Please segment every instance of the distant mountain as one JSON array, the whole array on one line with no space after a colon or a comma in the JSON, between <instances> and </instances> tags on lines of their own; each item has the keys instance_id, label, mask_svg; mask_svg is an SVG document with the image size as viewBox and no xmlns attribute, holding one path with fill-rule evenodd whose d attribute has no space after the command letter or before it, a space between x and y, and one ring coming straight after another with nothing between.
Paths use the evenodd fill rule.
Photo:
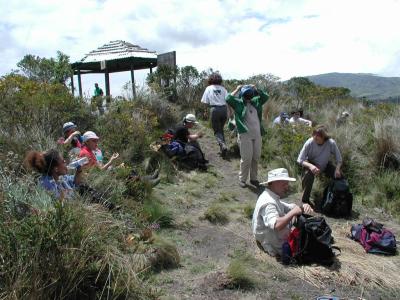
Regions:
<instances>
[{"instance_id":1,"label":"distant mountain","mask_svg":"<svg viewBox=\"0 0 400 300\"><path fill-rule=\"evenodd\" d=\"M344 87L351 90L351 95L357 97L365 97L372 100L386 100L390 98L400 99L400 77L384 77L371 74L361 73L328 73L319 75L305 76L316 84L327 87Z\"/></svg>"}]
</instances>

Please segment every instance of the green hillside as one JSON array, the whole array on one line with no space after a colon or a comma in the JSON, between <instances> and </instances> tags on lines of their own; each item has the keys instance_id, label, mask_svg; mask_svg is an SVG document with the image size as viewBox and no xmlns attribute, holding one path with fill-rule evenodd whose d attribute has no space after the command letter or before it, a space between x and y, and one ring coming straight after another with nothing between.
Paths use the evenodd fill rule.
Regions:
<instances>
[{"instance_id":1,"label":"green hillside","mask_svg":"<svg viewBox=\"0 0 400 300\"><path fill-rule=\"evenodd\" d=\"M351 89L351 95L357 97L364 97L375 100L379 100L391 98L396 98L400 97L400 77L384 77L371 74L355 73L328 73L317 75L307 76L310 80L316 84L329 87L345 87Z\"/></svg>"}]
</instances>

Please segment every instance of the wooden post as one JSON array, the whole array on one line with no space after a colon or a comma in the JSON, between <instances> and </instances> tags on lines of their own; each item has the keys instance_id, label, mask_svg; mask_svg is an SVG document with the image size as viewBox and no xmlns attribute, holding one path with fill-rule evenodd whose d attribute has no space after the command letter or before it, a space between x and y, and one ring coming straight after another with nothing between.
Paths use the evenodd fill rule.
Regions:
<instances>
[{"instance_id":1,"label":"wooden post","mask_svg":"<svg viewBox=\"0 0 400 300\"><path fill-rule=\"evenodd\" d=\"M108 105L111 101L110 95L110 91L109 74L108 69L105 69L105 82L106 98L106 102Z\"/></svg>"},{"instance_id":2,"label":"wooden post","mask_svg":"<svg viewBox=\"0 0 400 300\"><path fill-rule=\"evenodd\" d=\"M137 98L136 97L135 83L134 72L134 67L132 62L131 67L131 75L132 91L133 99Z\"/></svg>"},{"instance_id":3,"label":"wooden post","mask_svg":"<svg viewBox=\"0 0 400 300\"><path fill-rule=\"evenodd\" d=\"M152 66L150 69L150 74L152 74Z\"/></svg>"},{"instance_id":4,"label":"wooden post","mask_svg":"<svg viewBox=\"0 0 400 300\"><path fill-rule=\"evenodd\" d=\"M78 83L79 95L82 99L83 98L82 87L81 78L81 74L79 68L77 72L78 72L77 76L78 74Z\"/></svg>"},{"instance_id":5,"label":"wooden post","mask_svg":"<svg viewBox=\"0 0 400 300\"><path fill-rule=\"evenodd\" d=\"M72 94L74 97L74 84L73 73L70 77L71 83L71 88Z\"/></svg>"}]
</instances>

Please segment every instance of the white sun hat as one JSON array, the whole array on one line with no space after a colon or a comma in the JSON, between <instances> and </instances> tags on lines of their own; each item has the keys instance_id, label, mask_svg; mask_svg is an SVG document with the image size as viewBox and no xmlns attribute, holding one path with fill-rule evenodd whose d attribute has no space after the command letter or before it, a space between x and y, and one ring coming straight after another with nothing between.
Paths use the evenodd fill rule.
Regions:
<instances>
[{"instance_id":1,"label":"white sun hat","mask_svg":"<svg viewBox=\"0 0 400 300\"><path fill-rule=\"evenodd\" d=\"M83 138L83 142L85 142L91 139L95 139L97 140L100 138L92 131L88 131L84 133L82 137Z\"/></svg>"},{"instance_id":2,"label":"white sun hat","mask_svg":"<svg viewBox=\"0 0 400 300\"><path fill-rule=\"evenodd\" d=\"M191 114L187 114L184 119L185 122L194 123L194 124L198 124L197 120L196 119L195 115Z\"/></svg>"},{"instance_id":3,"label":"white sun hat","mask_svg":"<svg viewBox=\"0 0 400 300\"><path fill-rule=\"evenodd\" d=\"M296 179L291 177L289 177L287 169L283 168L280 168L269 171L268 174L267 181L260 183L260 185L266 185L271 182L276 181L282 180L285 181L296 181Z\"/></svg>"}]
</instances>

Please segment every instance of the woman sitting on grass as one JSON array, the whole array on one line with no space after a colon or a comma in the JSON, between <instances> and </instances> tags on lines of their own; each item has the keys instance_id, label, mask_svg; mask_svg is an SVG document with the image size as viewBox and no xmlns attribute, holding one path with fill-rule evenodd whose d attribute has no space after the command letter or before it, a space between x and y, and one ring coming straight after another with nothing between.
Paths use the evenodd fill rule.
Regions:
<instances>
[{"instance_id":1,"label":"woman sitting on grass","mask_svg":"<svg viewBox=\"0 0 400 300\"><path fill-rule=\"evenodd\" d=\"M64 199L65 198L72 198L74 194L75 189L79 186L82 181L82 171L79 166L76 170L75 175L67 175L67 167L65 161L57 151L52 149L46 152L42 152L32 151L27 154L24 165L29 168L33 169L43 175L40 178L40 184L47 190L52 192L58 198Z\"/></svg>"}]
</instances>

